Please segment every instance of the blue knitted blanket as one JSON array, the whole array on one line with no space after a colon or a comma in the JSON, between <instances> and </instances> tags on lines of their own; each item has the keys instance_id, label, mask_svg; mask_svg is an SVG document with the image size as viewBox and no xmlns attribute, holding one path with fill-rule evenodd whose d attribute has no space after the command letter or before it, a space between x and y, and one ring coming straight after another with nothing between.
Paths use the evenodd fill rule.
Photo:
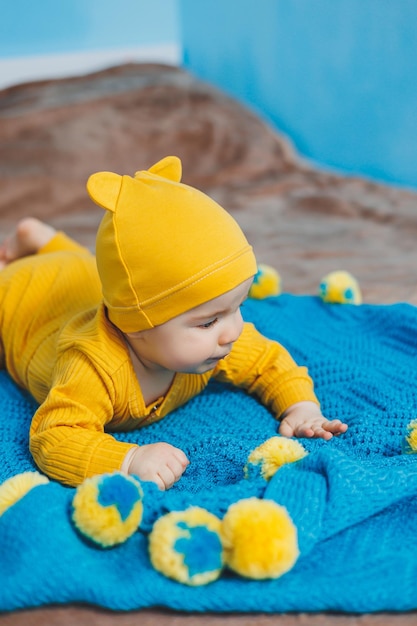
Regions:
<instances>
[{"instance_id":1,"label":"blue knitted blanket","mask_svg":"<svg viewBox=\"0 0 417 626\"><path fill-rule=\"evenodd\" d=\"M417 418L417 309L407 304L350 306L324 304L316 297L283 295L262 301L249 301L243 309L246 319L254 322L260 331L284 344L298 361L308 365L326 416L343 419L350 425L347 434L329 441L302 440L309 454L299 462L283 466L269 482L244 479L243 470L249 452L276 433L277 423L268 411L246 393L214 382L205 392L161 422L133 433L119 435L120 439L139 443L165 440L183 449L192 462L180 482L168 492L159 492L150 482L145 484L144 528L118 547L103 550L82 539L70 522L69 512L74 490L52 482L33 489L0 517L0 611L56 603L86 602L116 610L131 610L158 605L184 611L242 612L335 611L349 612L402 611L417 609L417 455L403 453L408 424ZM201 506L221 517L231 503L253 495L272 499L286 507L298 530L300 556L294 567L279 579L262 581L247 580L229 572L207 585L193 588L168 579L151 567L148 555L146 531L161 514L193 505ZM35 468L28 452L28 430L35 403L14 385L5 372L0 372L0 481Z\"/></svg>"}]
</instances>

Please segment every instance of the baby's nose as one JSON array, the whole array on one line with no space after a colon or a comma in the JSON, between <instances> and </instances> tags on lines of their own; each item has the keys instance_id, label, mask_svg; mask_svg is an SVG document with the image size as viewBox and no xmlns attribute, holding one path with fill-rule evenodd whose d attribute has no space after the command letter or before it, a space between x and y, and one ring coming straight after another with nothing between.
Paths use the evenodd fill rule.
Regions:
<instances>
[{"instance_id":1,"label":"baby's nose","mask_svg":"<svg viewBox=\"0 0 417 626\"><path fill-rule=\"evenodd\" d=\"M224 327L221 335L219 341L221 345L233 344L239 337L242 331L243 327L243 320L239 310L230 320L228 320Z\"/></svg>"}]
</instances>

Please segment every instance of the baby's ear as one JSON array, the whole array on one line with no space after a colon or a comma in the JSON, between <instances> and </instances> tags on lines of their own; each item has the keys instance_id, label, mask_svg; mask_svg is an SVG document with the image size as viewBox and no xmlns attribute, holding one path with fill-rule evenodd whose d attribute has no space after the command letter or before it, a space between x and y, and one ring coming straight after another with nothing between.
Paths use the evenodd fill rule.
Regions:
<instances>
[{"instance_id":1,"label":"baby's ear","mask_svg":"<svg viewBox=\"0 0 417 626\"><path fill-rule=\"evenodd\" d=\"M121 188L123 176L110 172L99 172L90 176L87 182L87 191L93 201L100 206L113 212L115 211Z\"/></svg>"},{"instance_id":2,"label":"baby's ear","mask_svg":"<svg viewBox=\"0 0 417 626\"><path fill-rule=\"evenodd\" d=\"M182 165L181 161L178 157L174 156L167 156L149 168L148 172L159 176L165 178L174 182L180 182L182 175ZM140 175L142 173L141 172L136 172L135 177Z\"/></svg>"}]
</instances>

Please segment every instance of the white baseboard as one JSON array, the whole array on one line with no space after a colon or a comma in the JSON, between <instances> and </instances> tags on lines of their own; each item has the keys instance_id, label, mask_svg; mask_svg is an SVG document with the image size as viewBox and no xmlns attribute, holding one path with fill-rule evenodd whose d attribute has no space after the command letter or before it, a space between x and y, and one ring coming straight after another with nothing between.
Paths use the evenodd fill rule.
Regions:
<instances>
[{"instance_id":1,"label":"white baseboard","mask_svg":"<svg viewBox=\"0 0 417 626\"><path fill-rule=\"evenodd\" d=\"M22 83L40 80L61 78L85 74L116 65L132 62L147 62L164 63L172 65L179 65L181 61L181 50L178 44L162 44L119 49L114 49L50 55L38 55L22 57L0 58L0 89Z\"/></svg>"}]
</instances>

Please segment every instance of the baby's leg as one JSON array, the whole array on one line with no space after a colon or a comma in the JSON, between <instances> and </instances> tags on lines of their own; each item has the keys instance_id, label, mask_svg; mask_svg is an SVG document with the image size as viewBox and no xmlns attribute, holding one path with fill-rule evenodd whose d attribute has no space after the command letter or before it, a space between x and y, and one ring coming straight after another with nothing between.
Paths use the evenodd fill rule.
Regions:
<instances>
[{"instance_id":1,"label":"baby's leg","mask_svg":"<svg viewBox=\"0 0 417 626\"><path fill-rule=\"evenodd\" d=\"M17 225L15 232L7 238L0 246L0 269L15 260L35 253L47 244L56 234L56 230L47 224L35 218L23 218Z\"/></svg>"}]
</instances>

